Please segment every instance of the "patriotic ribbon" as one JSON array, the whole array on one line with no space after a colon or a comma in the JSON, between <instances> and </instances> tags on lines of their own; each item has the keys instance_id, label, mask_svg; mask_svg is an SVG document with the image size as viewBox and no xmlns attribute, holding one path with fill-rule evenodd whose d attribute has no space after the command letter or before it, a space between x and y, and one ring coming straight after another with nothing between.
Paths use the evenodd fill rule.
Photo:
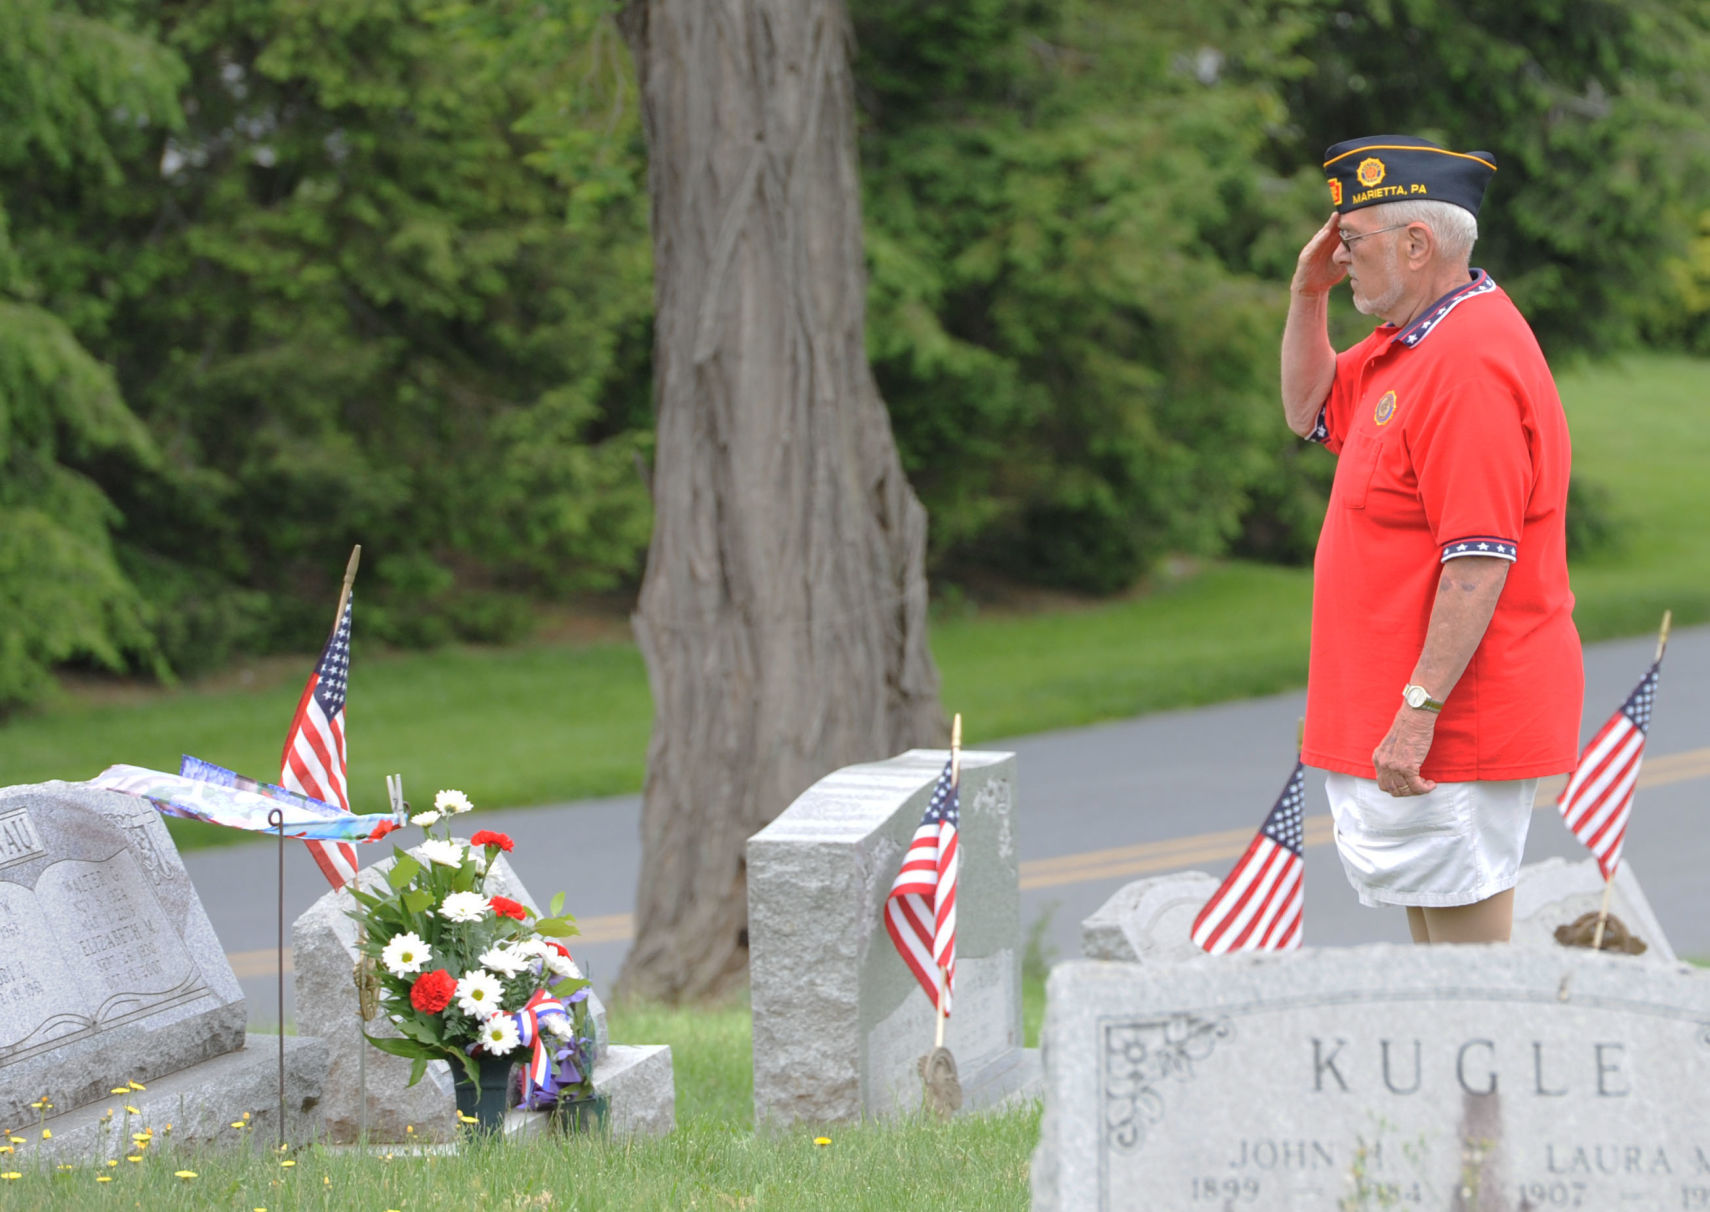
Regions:
<instances>
[{"instance_id":1,"label":"patriotic ribbon","mask_svg":"<svg viewBox=\"0 0 1710 1212\"><path fill-rule=\"evenodd\" d=\"M232 785L202 777L186 777L123 764L111 766L87 784L150 800L161 813L239 829L271 833L275 831L268 818L273 810L281 812L285 836L325 841L362 842L376 840L403 822L401 814L354 814L337 807L266 784Z\"/></svg>"},{"instance_id":2,"label":"patriotic ribbon","mask_svg":"<svg viewBox=\"0 0 1710 1212\"><path fill-rule=\"evenodd\" d=\"M556 1104L561 1089L582 1081L583 1075L577 1063L582 1051L590 1041L573 1038L567 1031L560 1045L554 1047L545 1040L545 1024L555 1019L561 1020L567 1028L573 1023L569 1008L587 999L589 989L585 987L561 1001L544 990L537 990L522 1010L511 1016L517 1027L520 1043L531 1048L530 1060L524 1071L522 1106L532 1109L542 1109Z\"/></svg>"}]
</instances>

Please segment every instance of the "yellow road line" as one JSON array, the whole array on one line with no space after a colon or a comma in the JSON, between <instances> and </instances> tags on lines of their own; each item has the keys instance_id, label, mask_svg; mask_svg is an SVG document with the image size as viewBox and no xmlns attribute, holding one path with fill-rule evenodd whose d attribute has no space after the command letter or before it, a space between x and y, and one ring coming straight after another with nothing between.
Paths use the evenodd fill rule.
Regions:
<instances>
[{"instance_id":1,"label":"yellow road line","mask_svg":"<svg viewBox=\"0 0 1710 1212\"><path fill-rule=\"evenodd\" d=\"M1254 836L1252 828L1241 828L1022 862L1020 866L1020 888L1028 890L1176 869L1238 858ZM1639 788L1659 786L1710 776L1710 747L1647 758L1640 771ZM581 933L570 943L628 942L634 935L634 918L630 912L579 919ZM276 965L274 948L229 953L227 957L239 979L273 975ZM1305 846L1327 845L1332 839L1330 815L1318 814L1305 818ZM1533 810L1551 807L1565 782L1564 776L1540 781ZM285 950L284 972L293 972L290 949Z\"/></svg>"}]
</instances>

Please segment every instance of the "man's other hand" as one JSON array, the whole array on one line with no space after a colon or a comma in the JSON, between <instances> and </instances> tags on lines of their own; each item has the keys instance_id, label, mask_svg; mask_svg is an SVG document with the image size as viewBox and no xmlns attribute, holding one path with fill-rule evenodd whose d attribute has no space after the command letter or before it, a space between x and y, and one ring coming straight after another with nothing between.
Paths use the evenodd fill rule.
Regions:
<instances>
[{"instance_id":1,"label":"man's other hand","mask_svg":"<svg viewBox=\"0 0 1710 1212\"><path fill-rule=\"evenodd\" d=\"M1404 706L1399 708L1388 734L1372 755L1379 788L1393 796L1424 795L1435 789L1438 783L1421 776L1420 770L1432 744L1437 715L1430 711Z\"/></svg>"}]
</instances>

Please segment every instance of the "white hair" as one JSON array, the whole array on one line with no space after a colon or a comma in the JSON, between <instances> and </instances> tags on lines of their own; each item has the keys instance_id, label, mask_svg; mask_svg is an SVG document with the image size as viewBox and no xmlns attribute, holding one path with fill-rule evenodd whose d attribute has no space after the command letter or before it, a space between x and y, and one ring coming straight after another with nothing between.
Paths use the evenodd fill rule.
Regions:
<instances>
[{"instance_id":1,"label":"white hair","mask_svg":"<svg viewBox=\"0 0 1710 1212\"><path fill-rule=\"evenodd\" d=\"M1435 235L1440 255L1446 260L1464 265L1470 261L1471 252L1478 235L1476 216L1463 207L1442 201L1419 199L1408 199L1377 205L1374 216L1383 226L1420 223L1429 227Z\"/></svg>"}]
</instances>

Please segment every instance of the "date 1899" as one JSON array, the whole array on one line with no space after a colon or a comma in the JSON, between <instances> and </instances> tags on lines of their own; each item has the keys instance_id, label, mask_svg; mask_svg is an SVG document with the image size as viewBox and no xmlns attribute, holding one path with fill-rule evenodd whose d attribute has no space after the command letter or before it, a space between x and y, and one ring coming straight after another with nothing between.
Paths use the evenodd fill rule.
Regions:
<instances>
[{"instance_id":1,"label":"date 1899","mask_svg":"<svg viewBox=\"0 0 1710 1212\"><path fill-rule=\"evenodd\" d=\"M1192 1199L1197 1202L1222 1202L1226 1207L1239 1203L1253 1203L1259 1198L1261 1188L1259 1180L1251 1177L1243 1179L1233 1178L1197 1177L1192 1180Z\"/></svg>"}]
</instances>

